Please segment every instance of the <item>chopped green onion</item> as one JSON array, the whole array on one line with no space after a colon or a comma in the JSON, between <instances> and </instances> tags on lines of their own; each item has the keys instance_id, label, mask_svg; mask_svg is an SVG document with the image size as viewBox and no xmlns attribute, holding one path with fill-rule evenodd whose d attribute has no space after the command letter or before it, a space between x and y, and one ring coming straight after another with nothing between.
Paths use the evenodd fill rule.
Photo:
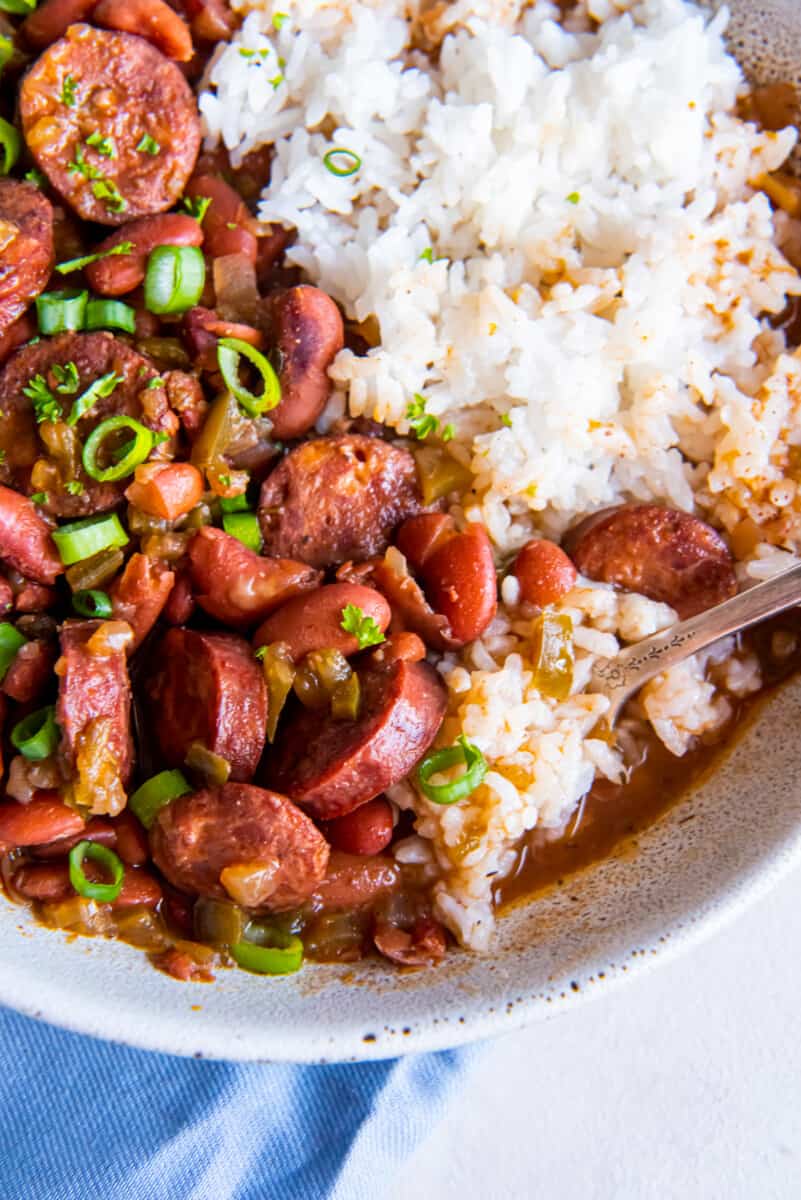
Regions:
<instances>
[{"instance_id":1,"label":"chopped green onion","mask_svg":"<svg viewBox=\"0 0 801 1200\"><path fill-rule=\"evenodd\" d=\"M205 282L205 260L201 249L193 246L158 246L149 256L144 285L146 309L159 315L183 312L195 305L201 296Z\"/></svg>"},{"instance_id":2,"label":"chopped green onion","mask_svg":"<svg viewBox=\"0 0 801 1200\"><path fill-rule=\"evenodd\" d=\"M512 427L512 417L507 413L501 414L501 423L506 427Z\"/></svg>"},{"instance_id":3,"label":"chopped green onion","mask_svg":"<svg viewBox=\"0 0 801 1200\"><path fill-rule=\"evenodd\" d=\"M136 150L154 156L158 155L161 149L160 144L149 134L145 132L136 147Z\"/></svg>"},{"instance_id":4,"label":"chopped green onion","mask_svg":"<svg viewBox=\"0 0 801 1200\"><path fill-rule=\"evenodd\" d=\"M271 364L263 354L245 341L235 338L221 338L217 345L217 355L219 367L227 388L246 412L252 416L258 416L273 409L280 403L281 393L279 380ZM240 360L243 356L255 368L262 378L264 386L260 395L253 394L240 382L239 375Z\"/></svg>"},{"instance_id":5,"label":"chopped green onion","mask_svg":"<svg viewBox=\"0 0 801 1200\"><path fill-rule=\"evenodd\" d=\"M91 589L76 592L72 599L73 608L79 615L89 618L107 619L112 616L112 603L107 593L101 590Z\"/></svg>"},{"instance_id":6,"label":"chopped green onion","mask_svg":"<svg viewBox=\"0 0 801 1200\"><path fill-rule=\"evenodd\" d=\"M70 480L65 485L65 489L69 495L75 496L83 493L84 489L84 485L78 480Z\"/></svg>"},{"instance_id":7,"label":"chopped green onion","mask_svg":"<svg viewBox=\"0 0 801 1200\"><path fill-rule=\"evenodd\" d=\"M73 847L69 854L69 876L71 885L80 896L103 903L110 903L116 900L121 892L124 876L124 867L120 858L109 848L98 843L84 840ZM110 877L110 882L98 883L88 880L83 870L83 864L86 859L93 861L104 868Z\"/></svg>"},{"instance_id":8,"label":"chopped green onion","mask_svg":"<svg viewBox=\"0 0 801 1200\"><path fill-rule=\"evenodd\" d=\"M182 200L181 205L187 213L201 224L212 201L210 197L199 196L197 197L186 197Z\"/></svg>"},{"instance_id":9,"label":"chopped green onion","mask_svg":"<svg viewBox=\"0 0 801 1200\"><path fill-rule=\"evenodd\" d=\"M569 193L566 197L566 201L576 206L580 201L580 193L576 191Z\"/></svg>"},{"instance_id":10,"label":"chopped green onion","mask_svg":"<svg viewBox=\"0 0 801 1200\"><path fill-rule=\"evenodd\" d=\"M346 178L355 174L362 165L362 159L358 154L346 148L337 147L327 152L323 159L323 164L330 173L339 178Z\"/></svg>"},{"instance_id":11,"label":"chopped green onion","mask_svg":"<svg viewBox=\"0 0 801 1200\"><path fill-rule=\"evenodd\" d=\"M47 184L47 180L44 174L36 168L32 168L24 173L24 179L40 189L44 188Z\"/></svg>"},{"instance_id":12,"label":"chopped green onion","mask_svg":"<svg viewBox=\"0 0 801 1200\"><path fill-rule=\"evenodd\" d=\"M429 246L419 255L419 261L424 261L429 264L433 264L434 259L433 254L433 248Z\"/></svg>"},{"instance_id":13,"label":"chopped green onion","mask_svg":"<svg viewBox=\"0 0 801 1200\"><path fill-rule=\"evenodd\" d=\"M278 975L292 974L298 971L303 961L303 944L297 936L252 921L245 929L245 940L230 946L230 953L234 960L241 968L257 974Z\"/></svg>"},{"instance_id":14,"label":"chopped green onion","mask_svg":"<svg viewBox=\"0 0 801 1200\"><path fill-rule=\"evenodd\" d=\"M80 270L93 263L111 256L129 254L133 249L133 243L126 241L108 249L72 259L56 265L55 270L61 274L65 274Z\"/></svg>"},{"instance_id":15,"label":"chopped green onion","mask_svg":"<svg viewBox=\"0 0 801 1200\"><path fill-rule=\"evenodd\" d=\"M455 426L451 423L449 423L443 427L441 435L443 442L448 442L455 436Z\"/></svg>"},{"instance_id":16,"label":"chopped green onion","mask_svg":"<svg viewBox=\"0 0 801 1200\"><path fill-rule=\"evenodd\" d=\"M39 761L47 758L55 751L59 738L59 732L55 720L55 707L50 705L30 713L15 725L11 733L11 741L15 748L26 758L33 761Z\"/></svg>"},{"instance_id":17,"label":"chopped green onion","mask_svg":"<svg viewBox=\"0 0 801 1200\"><path fill-rule=\"evenodd\" d=\"M4 35L0 37L0 72L6 66L13 56L15 47L12 38Z\"/></svg>"},{"instance_id":18,"label":"chopped green onion","mask_svg":"<svg viewBox=\"0 0 801 1200\"><path fill-rule=\"evenodd\" d=\"M347 604L342 610L341 628L346 632L353 634L357 640L359 649L364 649L368 647L382 643L386 640L384 635L374 618L367 616L359 606L352 604Z\"/></svg>"},{"instance_id":19,"label":"chopped green onion","mask_svg":"<svg viewBox=\"0 0 801 1200\"><path fill-rule=\"evenodd\" d=\"M51 535L64 565L69 566L82 561L110 548L124 546L130 541L116 514L109 514L101 516L95 516L64 525L53 531Z\"/></svg>"},{"instance_id":20,"label":"chopped green onion","mask_svg":"<svg viewBox=\"0 0 801 1200\"><path fill-rule=\"evenodd\" d=\"M110 482L119 480L133 473L136 467L145 461L153 448L154 439L152 431L135 419L123 414L105 419L95 428L84 445L82 458L84 469L91 478L101 482ZM123 429L127 429L133 432L134 436L130 450L118 463L102 468L96 460L103 442L110 434Z\"/></svg>"},{"instance_id":21,"label":"chopped green onion","mask_svg":"<svg viewBox=\"0 0 801 1200\"><path fill-rule=\"evenodd\" d=\"M63 104L68 107L75 107L76 103L76 94L77 82L71 74L67 74L64 79L61 92L60 99Z\"/></svg>"},{"instance_id":22,"label":"chopped green onion","mask_svg":"<svg viewBox=\"0 0 801 1200\"><path fill-rule=\"evenodd\" d=\"M134 334L136 326L136 313L132 307L119 300L99 299L90 299L87 304L84 328L88 330L115 328Z\"/></svg>"},{"instance_id":23,"label":"chopped green onion","mask_svg":"<svg viewBox=\"0 0 801 1200\"><path fill-rule=\"evenodd\" d=\"M439 421L435 416L426 412L426 398L417 392L407 406L405 415L411 430L419 441L438 431Z\"/></svg>"},{"instance_id":24,"label":"chopped green onion","mask_svg":"<svg viewBox=\"0 0 801 1200\"><path fill-rule=\"evenodd\" d=\"M165 770L153 776L140 786L129 798L128 806L144 827L150 829L160 809L177 797L191 792L192 788L180 770Z\"/></svg>"},{"instance_id":25,"label":"chopped green onion","mask_svg":"<svg viewBox=\"0 0 801 1200\"><path fill-rule=\"evenodd\" d=\"M123 380L123 376L119 375L112 371L105 374L94 381L74 402L66 423L72 427L90 411L98 399L110 396L117 386Z\"/></svg>"},{"instance_id":26,"label":"chopped green onion","mask_svg":"<svg viewBox=\"0 0 801 1200\"><path fill-rule=\"evenodd\" d=\"M104 201L110 212L119 214L127 209L127 202L122 196L115 181L96 177L92 185L92 193L96 199Z\"/></svg>"},{"instance_id":27,"label":"chopped green onion","mask_svg":"<svg viewBox=\"0 0 801 1200\"><path fill-rule=\"evenodd\" d=\"M2 160L0 164L0 174L7 175L18 159L20 154L22 145L19 132L13 125L4 119L0 117L0 148L2 152Z\"/></svg>"},{"instance_id":28,"label":"chopped green onion","mask_svg":"<svg viewBox=\"0 0 801 1200\"><path fill-rule=\"evenodd\" d=\"M35 8L38 0L0 0L0 11L2 11L16 15L29 15Z\"/></svg>"},{"instance_id":29,"label":"chopped green onion","mask_svg":"<svg viewBox=\"0 0 801 1200\"><path fill-rule=\"evenodd\" d=\"M88 293L84 291L45 292L35 299L40 334L53 335L64 332L73 332L83 329L88 297Z\"/></svg>"},{"instance_id":30,"label":"chopped green onion","mask_svg":"<svg viewBox=\"0 0 801 1200\"><path fill-rule=\"evenodd\" d=\"M269 82L275 91L281 84L284 80L283 74L279 73L270 79Z\"/></svg>"},{"instance_id":31,"label":"chopped green onion","mask_svg":"<svg viewBox=\"0 0 801 1200\"><path fill-rule=\"evenodd\" d=\"M288 14L283 12L275 12L272 17L272 23L276 31L280 31L283 25L288 18Z\"/></svg>"},{"instance_id":32,"label":"chopped green onion","mask_svg":"<svg viewBox=\"0 0 801 1200\"><path fill-rule=\"evenodd\" d=\"M40 491L30 495L29 499L35 504L40 505L46 504L48 500L48 493L44 491Z\"/></svg>"},{"instance_id":33,"label":"chopped green onion","mask_svg":"<svg viewBox=\"0 0 801 1200\"><path fill-rule=\"evenodd\" d=\"M229 513L246 512L250 510L246 492L244 492L239 495L232 497L219 499L220 508L223 513Z\"/></svg>"},{"instance_id":34,"label":"chopped green onion","mask_svg":"<svg viewBox=\"0 0 801 1200\"><path fill-rule=\"evenodd\" d=\"M56 391L62 394L73 394L77 391L79 384L79 375L75 361L70 361L63 365L55 363L52 368L53 375L57 381Z\"/></svg>"},{"instance_id":35,"label":"chopped green onion","mask_svg":"<svg viewBox=\"0 0 801 1200\"><path fill-rule=\"evenodd\" d=\"M18 651L28 640L11 624L3 621L0 625L0 680L2 680L15 657Z\"/></svg>"},{"instance_id":36,"label":"chopped green onion","mask_svg":"<svg viewBox=\"0 0 801 1200\"><path fill-rule=\"evenodd\" d=\"M87 146L93 147L101 156L113 159L116 157L116 148L112 138L102 136L99 131L95 130L85 139Z\"/></svg>"},{"instance_id":37,"label":"chopped green onion","mask_svg":"<svg viewBox=\"0 0 801 1200\"><path fill-rule=\"evenodd\" d=\"M471 795L481 783L488 769L486 760L480 750L466 739L465 735L460 735L456 745L436 751L426 756L419 765L417 775L420 788L429 801L443 805L450 805ZM457 778L444 784L434 784L430 782L432 776L460 763L464 764L466 770Z\"/></svg>"},{"instance_id":38,"label":"chopped green onion","mask_svg":"<svg viewBox=\"0 0 801 1200\"><path fill-rule=\"evenodd\" d=\"M222 522L224 531L235 538L252 551L259 553L262 547L262 536L257 516L251 512L237 512L223 515Z\"/></svg>"}]
</instances>

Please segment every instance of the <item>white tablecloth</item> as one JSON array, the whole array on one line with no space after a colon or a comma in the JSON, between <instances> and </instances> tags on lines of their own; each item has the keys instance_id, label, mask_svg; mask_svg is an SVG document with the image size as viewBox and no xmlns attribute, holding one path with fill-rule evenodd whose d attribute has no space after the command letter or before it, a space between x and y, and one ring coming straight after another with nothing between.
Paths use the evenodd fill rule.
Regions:
<instances>
[{"instance_id":1,"label":"white tablecloth","mask_svg":"<svg viewBox=\"0 0 801 1200\"><path fill-rule=\"evenodd\" d=\"M686 955L581 1008L483 1046L446 1118L408 1162L394 1200L645 1200L801 1200L801 870L735 923Z\"/></svg>"}]
</instances>

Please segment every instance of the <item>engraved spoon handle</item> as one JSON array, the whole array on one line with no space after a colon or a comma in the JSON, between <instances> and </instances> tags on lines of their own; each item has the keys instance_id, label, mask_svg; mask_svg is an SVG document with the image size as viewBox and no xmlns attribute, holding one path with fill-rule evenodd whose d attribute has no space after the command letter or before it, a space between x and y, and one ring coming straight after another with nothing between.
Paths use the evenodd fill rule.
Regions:
<instances>
[{"instance_id":1,"label":"engraved spoon handle","mask_svg":"<svg viewBox=\"0 0 801 1200\"><path fill-rule=\"evenodd\" d=\"M606 695L611 700L611 708L605 719L609 725L613 725L624 702L654 676L722 638L739 631L801 603L801 563L744 591L731 599L622 650L614 658L603 658L596 661L588 688L592 692Z\"/></svg>"}]
</instances>

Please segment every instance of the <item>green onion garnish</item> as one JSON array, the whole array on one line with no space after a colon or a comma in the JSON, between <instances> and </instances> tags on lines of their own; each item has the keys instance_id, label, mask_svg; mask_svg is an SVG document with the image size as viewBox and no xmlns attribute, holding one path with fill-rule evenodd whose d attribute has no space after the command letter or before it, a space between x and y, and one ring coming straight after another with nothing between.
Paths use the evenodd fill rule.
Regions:
<instances>
[{"instance_id":1,"label":"green onion garnish","mask_svg":"<svg viewBox=\"0 0 801 1200\"><path fill-rule=\"evenodd\" d=\"M33 11L36 6L37 0L0 0L0 10L6 12L16 15L27 15Z\"/></svg>"},{"instance_id":2,"label":"green onion garnish","mask_svg":"<svg viewBox=\"0 0 801 1200\"><path fill-rule=\"evenodd\" d=\"M424 261L429 264L433 264L434 259L433 252L433 248L429 246L419 255L419 261Z\"/></svg>"},{"instance_id":3,"label":"green onion garnish","mask_svg":"<svg viewBox=\"0 0 801 1200\"><path fill-rule=\"evenodd\" d=\"M32 493L29 498L34 504L41 505L48 503L48 492L43 491Z\"/></svg>"},{"instance_id":4,"label":"green onion garnish","mask_svg":"<svg viewBox=\"0 0 801 1200\"><path fill-rule=\"evenodd\" d=\"M2 680L20 648L28 641L14 626L7 622L1 622L0 627L0 680Z\"/></svg>"},{"instance_id":5,"label":"green onion garnish","mask_svg":"<svg viewBox=\"0 0 801 1200\"><path fill-rule=\"evenodd\" d=\"M82 482L73 479L65 483L65 489L69 495L76 496L82 494L84 490L84 486Z\"/></svg>"},{"instance_id":6,"label":"green onion garnish","mask_svg":"<svg viewBox=\"0 0 801 1200\"><path fill-rule=\"evenodd\" d=\"M75 107L76 103L76 94L77 82L71 74L67 74L63 80L60 98L62 103L68 107Z\"/></svg>"},{"instance_id":7,"label":"green onion garnish","mask_svg":"<svg viewBox=\"0 0 801 1200\"><path fill-rule=\"evenodd\" d=\"M11 123L0 117L0 149L2 153L2 161L0 161L0 174L7 175L18 159L21 151L21 139L18 131Z\"/></svg>"},{"instance_id":8,"label":"green onion garnish","mask_svg":"<svg viewBox=\"0 0 801 1200\"><path fill-rule=\"evenodd\" d=\"M423 440L431 434L436 433L439 426L439 421L435 416L426 412L426 398L417 392L407 406L405 415L411 430L418 440Z\"/></svg>"},{"instance_id":9,"label":"green onion garnish","mask_svg":"<svg viewBox=\"0 0 801 1200\"><path fill-rule=\"evenodd\" d=\"M480 750L466 739L465 735L460 735L455 746L435 751L424 758L418 768L417 776L420 789L430 801L443 805L449 805L464 799L473 793L483 780L487 772L487 762ZM464 764L466 770L457 778L444 784L433 784L429 781L436 774L460 763Z\"/></svg>"},{"instance_id":10,"label":"green onion garnish","mask_svg":"<svg viewBox=\"0 0 801 1200\"><path fill-rule=\"evenodd\" d=\"M54 363L52 370L54 376L57 381L56 391L62 394L73 394L77 391L79 384L79 374L75 362L70 361L63 365Z\"/></svg>"},{"instance_id":11,"label":"green onion garnish","mask_svg":"<svg viewBox=\"0 0 801 1200\"><path fill-rule=\"evenodd\" d=\"M69 854L69 876L71 885L80 896L101 902L110 903L116 900L121 892L124 875L124 867L122 861L112 850L98 843L85 840L73 847ZM103 867L110 877L110 882L98 883L89 880L84 873L83 864L86 858Z\"/></svg>"},{"instance_id":12,"label":"green onion garnish","mask_svg":"<svg viewBox=\"0 0 801 1200\"><path fill-rule=\"evenodd\" d=\"M9 37L4 35L0 37L0 72L6 66L13 56L14 52L14 41Z\"/></svg>"},{"instance_id":13,"label":"green onion garnish","mask_svg":"<svg viewBox=\"0 0 801 1200\"><path fill-rule=\"evenodd\" d=\"M288 18L288 14L283 12L275 12L272 17L272 25L279 32L283 25Z\"/></svg>"},{"instance_id":14,"label":"green onion garnish","mask_svg":"<svg viewBox=\"0 0 801 1200\"><path fill-rule=\"evenodd\" d=\"M24 179L40 189L44 188L47 182L45 175L36 168L32 168L24 173Z\"/></svg>"},{"instance_id":15,"label":"green onion garnish","mask_svg":"<svg viewBox=\"0 0 801 1200\"><path fill-rule=\"evenodd\" d=\"M297 936L252 921L246 928L245 938L254 937L253 941L245 940L230 946L230 953L234 960L241 968L257 974L278 975L292 974L298 971L303 961L303 944ZM256 945L255 937L259 937Z\"/></svg>"},{"instance_id":16,"label":"green onion garnish","mask_svg":"<svg viewBox=\"0 0 801 1200\"><path fill-rule=\"evenodd\" d=\"M144 783L129 797L128 806L144 827L150 829L160 809L174 799L193 790L181 771L176 769L163 771L153 776Z\"/></svg>"},{"instance_id":17,"label":"green onion garnish","mask_svg":"<svg viewBox=\"0 0 801 1200\"><path fill-rule=\"evenodd\" d=\"M221 338L217 346L217 357L220 370L227 388L246 412L252 416L258 416L273 409L281 402L281 392L279 380L271 364L263 354L245 341L235 338ZM264 386L260 395L253 394L240 382L239 375L240 362L243 357L255 368L262 378Z\"/></svg>"},{"instance_id":18,"label":"green onion garnish","mask_svg":"<svg viewBox=\"0 0 801 1200\"><path fill-rule=\"evenodd\" d=\"M569 193L566 197L566 201L576 206L580 201L580 193L576 191Z\"/></svg>"},{"instance_id":19,"label":"green onion garnish","mask_svg":"<svg viewBox=\"0 0 801 1200\"><path fill-rule=\"evenodd\" d=\"M145 305L148 310L159 315L183 312L198 303L205 283L205 261L201 248L189 246L158 246L149 256L144 285Z\"/></svg>"},{"instance_id":20,"label":"green onion garnish","mask_svg":"<svg viewBox=\"0 0 801 1200\"><path fill-rule=\"evenodd\" d=\"M112 603L107 593L101 590L89 589L76 592L72 599L73 608L79 615L89 618L106 619L112 616Z\"/></svg>"},{"instance_id":21,"label":"green onion garnish","mask_svg":"<svg viewBox=\"0 0 801 1200\"><path fill-rule=\"evenodd\" d=\"M136 326L134 308L118 300L98 299L90 299L87 305L84 328L90 330L115 328L134 334Z\"/></svg>"},{"instance_id":22,"label":"green onion garnish","mask_svg":"<svg viewBox=\"0 0 801 1200\"><path fill-rule=\"evenodd\" d=\"M103 375L94 381L73 403L71 411L67 418L67 424L73 426L90 411L98 399L110 396L119 383L123 381L123 376L119 375L112 371Z\"/></svg>"},{"instance_id":23,"label":"green onion garnish","mask_svg":"<svg viewBox=\"0 0 801 1200\"><path fill-rule=\"evenodd\" d=\"M125 241L106 250L72 259L56 265L55 270L61 274L65 274L80 270L93 263L111 256L129 254L133 249L133 243Z\"/></svg>"},{"instance_id":24,"label":"green onion garnish","mask_svg":"<svg viewBox=\"0 0 801 1200\"><path fill-rule=\"evenodd\" d=\"M455 427L452 423L448 423L443 428L441 434L442 441L445 442L451 441L455 434Z\"/></svg>"},{"instance_id":25,"label":"green onion garnish","mask_svg":"<svg viewBox=\"0 0 801 1200\"><path fill-rule=\"evenodd\" d=\"M161 149L160 144L149 134L145 132L136 147L136 150L154 156L158 155Z\"/></svg>"},{"instance_id":26,"label":"green onion garnish","mask_svg":"<svg viewBox=\"0 0 801 1200\"><path fill-rule=\"evenodd\" d=\"M197 197L184 197L181 204L185 211L201 224L212 201L210 197L199 196Z\"/></svg>"},{"instance_id":27,"label":"green onion garnish","mask_svg":"<svg viewBox=\"0 0 801 1200\"><path fill-rule=\"evenodd\" d=\"M88 292L83 291L44 292L35 300L40 334L53 335L64 332L73 332L83 329L88 296Z\"/></svg>"},{"instance_id":28,"label":"green onion garnish","mask_svg":"<svg viewBox=\"0 0 801 1200\"><path fill-rule=\"evenodd\" d=\"M259 553L262 547L262 536L257 516L251 512L238 512L223 515L222 522L224 531L238 540L250 550Z\"/></svg>"},{"instance_id":29,"label":"green onion garnish","mask_svg":"<svg viewBox=\"0 0 801 1200\"><path fill-rule=\"evenodd\" d=\"M120 213L126 210L127 202L122 196L115 182L111 180L96 177L92 185L92 193L96 199L104 201L110 212Z\"/></svg>"},{"instance_id":30,"label":"green onion garnish","mask_svg":"<svg viewBox=\"0 0 801 1200\"><path fill-rule=\"evenodd\" d=\"M55 751L59 738L59 732L55 720L55 707L50 705L31 713L16 724L11 733L11 741L14 746L25 758L35 761L46 759Z\"/></svg>"},{"instance_id":31,"label":"green onion garnish","mask_svg":"<svg viewBox=\"0 0 801 1200\"><path fill-rule=\"evenodd\" d=\"M342 609L340 627L346 632L353 634L356 638L360 650L386 641L384 635L374 618L367 616L358 605L348 604Z\"/></svg>"},{"instance_id":32,"label":"green onion garnish","mask_svg":"<svg viewBox=\"0 0 801 1200\"><path fill-rule=\"evenodd\" d=\"M85 140L87 146L93 147L101 156L113 159L116 157L116 148L112 137L103 137L97 129L91 133Z\"/></svg>"},{"instance_id":33,"label":"green onion garnish","mask_svg":"<svg viewBox=\"0 0 801 1200\"><path fill-rule=\"evenodd\" d=\"M345 178L354 175L362 165L362 159L358 154L346 148L338 147L327 152L323 159L323 164L330 173L339 178Z\"/></svg>"},{"instance_id":34,"label":"green onion garnish","mask_svg":"<svg viewBox=\"0 0 801 1200\"><path fill-rule=\"evenodd\" d=\"M236 496L227 498L221 498L219 502L221 511L224 513L248 512L250 508L247 497L246 491Z\"/></svg>"},{"instance_id":35,"label":"green onion garnish","mask_svg":"<svg viewBox=\"0 0 801 1200\"><path fill-rule=\"evenodd\" d=\"M52 531L51 535L64 565L69 566L86 559L107 549L126 546L129 539L116 514L100 515L70 523Z\"/></svg>"},{"instance_id":36,"label":"green onion garnish","mask_svg":"<svg viewBox=\"0 0 801 1200\"><path fill-rule=\"evenodd\" d=\"M84 445L82 457L84 469L91 478L101 482L112 482L132 474L136 467L145 461L153 448L154 438L152 431L135 419L123 414L106 418L93 430ZM104 468L96 461L103 442L109 435L123 429L130 430L134 435L130 449L120 461Z\"/></svg>"}]
</instances>

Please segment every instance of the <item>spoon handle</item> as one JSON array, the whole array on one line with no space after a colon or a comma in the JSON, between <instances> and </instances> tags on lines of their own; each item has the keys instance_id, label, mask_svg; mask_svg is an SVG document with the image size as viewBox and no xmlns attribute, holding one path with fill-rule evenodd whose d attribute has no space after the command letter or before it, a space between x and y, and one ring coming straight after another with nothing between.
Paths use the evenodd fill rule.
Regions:
<instances>
[{"instance_id":1,"label":"spoon handle","mask_svg":"<svg viewBox=\"0 0 801 1200\"><path fill-rule=\"evenodd\" d=\"M726 601L622 650L615 657L598 659L595 663L588 690L608 696L612 706L606 718L609 725L613 724L623 703L652 677L721 639L801 603L801 563L756 585Z\"/></svg>"}]
</instances>

